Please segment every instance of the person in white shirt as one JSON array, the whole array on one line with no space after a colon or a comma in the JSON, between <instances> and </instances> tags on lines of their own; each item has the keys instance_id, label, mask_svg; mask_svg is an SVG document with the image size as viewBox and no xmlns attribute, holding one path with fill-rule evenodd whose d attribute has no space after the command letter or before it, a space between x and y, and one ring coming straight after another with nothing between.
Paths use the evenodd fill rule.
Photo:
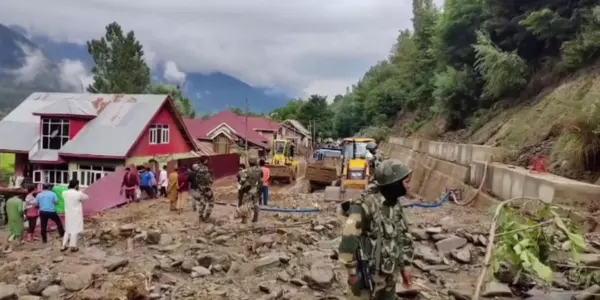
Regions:
<instances>
[{"instance_id":1,"label":"person in white shirt","mask_svg":"<svg viewBox=\"0 0 600 300\"><path fill-rule=\"evenodd\" d=\"M64 191L63 195L65 206L65 233L63 237L63 242L61 251L67 251L67 242L72 253L78 251L77 242L78 235L83 231L83 202L87 200L88 196L79 190L79 181L76 179L69 181L68 190Z\"/></svg>"},{"instance_id":2,"label":"person in white shirt","mask_svg":"<svg viewBox=\"0 0 600 300\"><path fill-rule=\"evenodd\" d=\"M160 172L159 177L159 182L160 194L161 196L166 198L167 196L168 178L167 167L166 164Z\"/></svg>"}]
</instances>

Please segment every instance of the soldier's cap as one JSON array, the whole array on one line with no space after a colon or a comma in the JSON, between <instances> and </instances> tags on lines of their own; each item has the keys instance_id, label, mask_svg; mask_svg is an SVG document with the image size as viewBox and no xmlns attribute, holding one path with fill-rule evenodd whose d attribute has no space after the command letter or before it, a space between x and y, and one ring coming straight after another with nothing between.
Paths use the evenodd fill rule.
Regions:
<instances>
[{"instance_id":1,"label":"soldier's cap","mask_svg":"<svg viewBox=\"0 0 600 300\"><path fill-rule=\"evenodd\" d=\"M412 173L411 169L400 161L395 159L387 159L380 163L376 168L374 174L374 178L378 186L383 186L392 184L405 179Z\"/></svg>"}]
</instances>

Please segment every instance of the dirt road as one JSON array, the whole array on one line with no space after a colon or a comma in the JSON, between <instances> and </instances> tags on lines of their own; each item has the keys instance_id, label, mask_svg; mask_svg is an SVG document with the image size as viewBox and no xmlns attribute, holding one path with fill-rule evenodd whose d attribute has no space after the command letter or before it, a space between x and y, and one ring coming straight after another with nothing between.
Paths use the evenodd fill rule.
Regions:
<instances>
[{"instance_id":1,"label":"dirt road","mask_svg":"<svg viewBox=\"0 0 600 300\"><path fill-rule=\"evenodd\" d=\"M335 260L339 232L343 219L337 212L337 207L321 203L322 194L302 194L300 180L295 186L274 188L272 205L280 207L321 207L319 214L298 214L264 213L252 230L233 219L234 207L221 205L216 206L211 222L199 224L195 213L188 206L188 211L181 215L169 212L167 202L155 200L109 211L100 218L87 222L80 253L60 253L57 238L44 246L39 242L20 245L0 256L0 300L6 295L18 294L24 299L135 299L344 299L346 273ZM407 291L403 293L431 299L447 299L448 290L472 291L482 258L484 238L479 235L486 231L488 221L481 212L448 204L440 209L412 209L407 211L415 236L416 254L414 258L415 289L421 292ZM235 203L235 186L230 182L221 184L215 189L219 201Z\"/></svg>"}]
</instances>

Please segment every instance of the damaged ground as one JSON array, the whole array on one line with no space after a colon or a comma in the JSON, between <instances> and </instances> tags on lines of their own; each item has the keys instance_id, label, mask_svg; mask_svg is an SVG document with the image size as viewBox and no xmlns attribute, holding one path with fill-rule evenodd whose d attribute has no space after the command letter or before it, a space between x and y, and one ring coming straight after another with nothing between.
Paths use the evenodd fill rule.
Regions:
<instances>
[{"instance_id":1,"label":"damaged ground","mask_svg":"<svg viewBox=\"0 0 600 300\"><path fill-rule=\"evenodd\" d=\"M56 237L46 246L39 243L21 245L0 254L0 300L13 299L249 299L345 299L346 273L335 259L343 217L337 211L337 206L323 204L321 193L309 194L298 193L302 188L301 183L291 187L274 188L273 207L319 207L322 211L317 214L297 214L263 213L259 222L250 228L233 219L234 207L230 205L216 205L210 224L198 223L197 216L190 208L182 216L168 211L168 204L162 200L152 200L113 210L87 222L80 252L71 254L59 252L60 242ZM408 208L407 212L415 242L415 254L413 258L414 290L405 290L399 282L396 289L403 297L419 299L468 299L473 290L482 265L490 220L488 212L447 204L439 209ZM485 297L521 298L506 285L501 283L489 283L484 292ZM227 184L216 189L217 199L221 202L233 204L234 184Z\"/></svg>"}]
</instances>

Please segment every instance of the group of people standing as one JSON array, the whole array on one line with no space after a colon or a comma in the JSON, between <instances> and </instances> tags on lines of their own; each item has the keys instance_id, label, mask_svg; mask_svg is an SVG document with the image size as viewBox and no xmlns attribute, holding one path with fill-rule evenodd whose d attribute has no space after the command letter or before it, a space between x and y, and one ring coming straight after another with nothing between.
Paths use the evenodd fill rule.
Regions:
<instances>
[{"instance_id":1,"label":"group of people standing","mask_svg":"<svg viewBox=\"0 0 600 300\"><path fill-rule=\"evenodd\" d=\"M19 242L25 240L29 242L34 241L34 234L37 224L37 220L40 219L40 228L42 243L47 243L47 233L49 220L55 223L58 233L63 239L61 251L69 249L74 252L78 251L77 242L78 236L83 230L83 202L87 200L88 196L79 190L79 180L73 179L69 183L67 188L56 188L51 184L44 184L42 190L38 191L36 187L32 185L27 188L27 194L24 196L13 196L7 201L6 206L9 230L10 235L8 240ZM60 206L64 207L65 226L64 227L58 212ZM25 235L25 220L27 220L27 231Z\"/></svg>"},{"instance_id":2,"label":"group of people standing","mask_svg":"<svg viewBox=\"0 0 600 300\"><path fill-rule=\"evenodd\" d=\"M126 168L126 172L123 178L122 187L128 201L139 201L140 199L136 193L138 189L150 199L156 198L159 195L169 199L170 207L170 211L181 213L191 198L193 199L192 206L194 211L199 210L200 215L199 219L203 221L207 220L211 215L214 204L212 190L213 176L208 166L208 157L201 156L198 164L193 164L190 170L185 166L181 166L173 171L169 174L165 165L161 170L156 181L156 175L150 168L146 168L139 174L130 168Z\"/></svg>"}]
</instances>

